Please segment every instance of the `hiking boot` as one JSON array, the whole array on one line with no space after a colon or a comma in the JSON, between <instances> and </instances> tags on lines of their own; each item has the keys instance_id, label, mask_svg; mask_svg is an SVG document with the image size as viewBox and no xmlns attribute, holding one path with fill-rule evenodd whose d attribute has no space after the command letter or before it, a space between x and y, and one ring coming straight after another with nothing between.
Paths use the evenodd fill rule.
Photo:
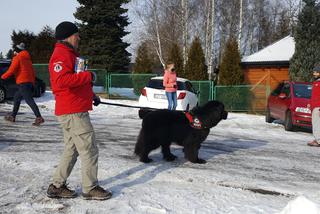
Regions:
<instances>
[{"instance_id":1,"label":"hiking boot","mask_svg":"<svg viewBox=\"0 0 320 214\"><path fill-rule=\"evenodd\" d=\"M15 117L11 115L6 115L4 118L6 121L15 122Z\"/></svg>"},{"instance_id":2,"label":"hiking boot","mask_svg":"<svg viewBox=\"0 0 320 214\"><path fill-rule=\"evenodd\" d=\"M43 123L44 123L44 119L42 117L38 117L36 118L34 123L32 123L32 125L37 126L38 126Z\"/></svg>"},{"instance_id":3,"label":"hiking boot","mask_svg":"<svg viewBox=\"0 0 320 214\"><path fill-rule=\"evenodd\" d=\"M50 184L47 191L47 197L52 198L75 198L77 195L75 191L69 189L66 184L64 184L59 188L56 187L52 184Z\"/></svg>"},{"instance_id":4,"label":"hiking boot","mask_svg":"<svg viewBox=\"0 0 320 214\"><path fill-rule=\"evenodd\" d=\"M112 196L112 192L105 190L101 187L100 186L96 186L96 187L92 189L92 190L87 193L82 193L83 198L86 200L106 200L111 198Z\"/></svg>"}]
</instances>

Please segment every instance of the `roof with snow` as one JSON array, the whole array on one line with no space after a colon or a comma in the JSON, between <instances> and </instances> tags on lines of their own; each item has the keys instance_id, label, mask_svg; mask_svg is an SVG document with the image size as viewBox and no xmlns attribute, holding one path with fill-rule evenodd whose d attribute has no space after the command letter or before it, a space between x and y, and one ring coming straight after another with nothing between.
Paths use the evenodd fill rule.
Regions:
<instances>
[{"instance_id":1,"label":"roof with snow","mask_svg":"<svg viewBox=\"0 0 320 214\"><path fill-rule=\"evenodd\" d=\"M241 62L244 64L256 64L275 63L288 63L289 61L292 57L294 53L295 49L295 44L294 39L292 36L288 36L268 46L253 54L248 56L244 56Z\"/></svg>"}]
</instances>

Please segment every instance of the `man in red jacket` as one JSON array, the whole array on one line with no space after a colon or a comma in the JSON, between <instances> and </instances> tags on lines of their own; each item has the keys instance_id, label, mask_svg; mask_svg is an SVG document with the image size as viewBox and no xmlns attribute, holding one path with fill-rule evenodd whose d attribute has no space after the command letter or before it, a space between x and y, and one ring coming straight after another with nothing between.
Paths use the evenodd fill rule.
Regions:
<instances>
[{"instance_id":1,"label":"man in red jacket","mask_svg":"<svg viewBox=\"0 0 320 214\"><path fill-rule=\"evenodd\" d=\"M33 93L35 81L35 72L33 68L31 59L30 55L26 49L25 51L25 47L24 43L21 43L14 48L14 52L15 56L13 57L12 62L9 68L1 77L4 80L12 76L15 76L16 83L18 88L14 96L14 104L12 114L5 116L5 120L15 123L16 117L22 100L23 98L30 107L34 113L36 117L35 122L32 124L38 126L45 121L44 120L41 115L38 107L35 102L33 98Z\"/></svg>"},{"instance_id":2,"label":"man in red jacket","mask_svg":"<svg viewBox=\"0 0 320 214\"><path fill-rule=\"evenodd\" d=\"M62 22L56 28L55 35L57 42L49 63L49 67L51 86L55 99L55 114L62 127L63 131L65 147L62 157L53 177L53 183L49 185L47 192L47 196L51 198L71 198L76 197L75 191L71 190L66 186L66 182L79 156L81 161L82 181L82 196L86 199L91 199L102 200L109 199L113 194L109 191L105 190L98 185L97 172L98 174L98 148L96 143L94 131L91 123L88 111L92 110L93 99L98 104L99 100L94 94L92 90L92 83L94 77L91 72L84 70L80 70L76 62L80 60L77 52L78 44L80 39L77 26L70 22Z\"/></svg>"},{"instance_id":3,"label":"man in red jacket","mask_svg":"<svg viewBox=\"0 0 320 214\"><path fill-rule=\"evenodd\" d=\"M312 89L311 101L312 119L312 125L313 133L315 140L312 141L307 144L310 146L320 147L320 64L318 65L316 65L313 70L313 74L315 81L313 82Z\"/></svg>"}]
</instances>

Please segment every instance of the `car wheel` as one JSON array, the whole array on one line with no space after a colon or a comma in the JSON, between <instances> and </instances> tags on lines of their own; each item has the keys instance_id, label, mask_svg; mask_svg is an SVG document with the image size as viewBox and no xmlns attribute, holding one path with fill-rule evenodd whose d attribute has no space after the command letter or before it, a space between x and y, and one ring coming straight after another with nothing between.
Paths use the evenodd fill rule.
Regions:
<instances>
[{"instance_id":1,"label":"car wheel","mask_svg":"<svg viewBox=\"0 0 320 214\"><path fill-rule=\"evenodd\" d=\"M4 89L0 87L0 103L4 102L5 98L6 98L6 94L5 89Z\"/></svg>"},{"instance_id":2,"label":"car wheel","mask_svg":"<svg viewBox=\"0 0 320 214\"><path fill-rule=\"evenodd\" d=\"M285 123L284 126L286 131L293 131L294 127L292 123L292 116L291 111L287 111L285 119Z\"/></svg>"},{"instance_id":3,"label":"car wheel","mask_svg":"<svg viewBox=\"0 0 320 214\"><path fill-rule=\"evenodd\" d=\"M266 111L265 121L268 123L272 123L274 120L275 119L271 117L270 109L268 107Z\"/></svg>"}]
</instances>

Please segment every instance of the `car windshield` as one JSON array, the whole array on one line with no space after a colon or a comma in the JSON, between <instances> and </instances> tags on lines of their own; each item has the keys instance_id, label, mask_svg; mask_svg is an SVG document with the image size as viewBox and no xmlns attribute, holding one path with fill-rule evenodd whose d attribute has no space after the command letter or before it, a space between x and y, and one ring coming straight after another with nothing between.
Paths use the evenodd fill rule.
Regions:
<instances>
[{"instance_id":1,"label":"car windshield","mask_svg":"<svg viewBox=\"0 0 320 214\"><path fill-rule=\"evenodd\" d=\"M307 99L311 98L311 94L312 86L307 84L294 84L293 86L294 96L298 98L309 98Z\"/></svg>"},{"instance_id":2,"label":"car windshield","mask_svg":"<svg viewBox=\"0 0 320 214\"><path fill-rule=\"evenodd\" d=\"M159 79L153 79L148 82L146 87L152 88L155 89L162 89L163 91L164 87L163 84L163 80ZM178 89L179 90L186 90L186 86L185 86L184 82L177 81Z\"/></svg>"}]
</instances>

